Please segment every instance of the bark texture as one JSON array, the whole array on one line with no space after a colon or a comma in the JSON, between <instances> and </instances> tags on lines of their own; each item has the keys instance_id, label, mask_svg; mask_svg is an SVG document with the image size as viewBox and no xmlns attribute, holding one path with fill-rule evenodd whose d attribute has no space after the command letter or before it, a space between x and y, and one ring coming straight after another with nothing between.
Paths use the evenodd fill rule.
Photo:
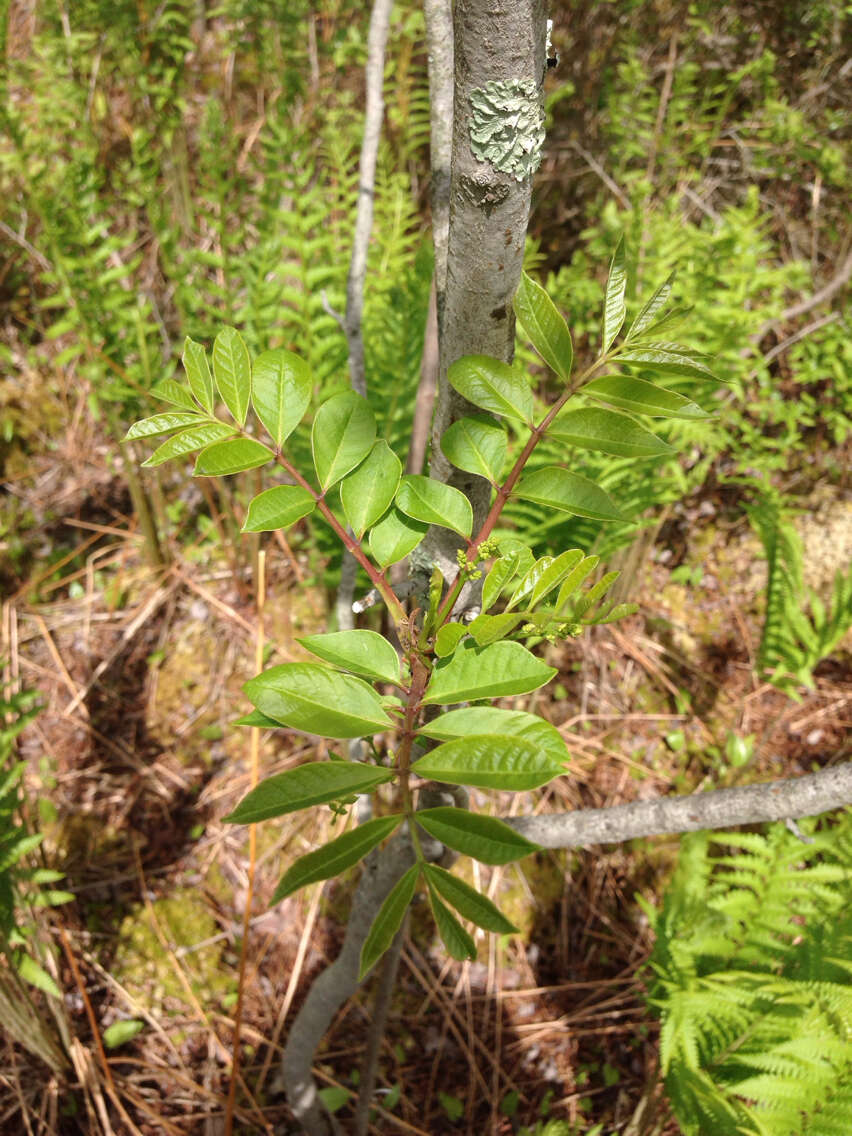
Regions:
<instances>
[{"instance_id":1,"label":"bark texture","mask_svg":"<svg viewBox=\"0 0 852 1136\"><path fill-rule=\"evenodd\" d=\"M844 806L852 805L852 761L799 778L700 793L687 796L637 802L600 809L585 809L563 814L500 818L514 829L545 848L563 848L619 842L646 836L681 833L813 816Z\"/></svg>"},{"instance_id":2,"label":"bark texture","mask_svg":"<svg viewBox=\"0 0 852 1136\"><path fill-rule=\"evenodd\" d=\"M449 387L446 377L449 365L464 354L487 354L509 363L514 351L514 320L512 300L520 279L531 196L531 178L519 179L496 168L490 160L478 161L471 148L472 98L490 83L534 84L540 95L545 69L546 26L544 0L456 0L454 7L454 109L446 290L440 318L440 358L438 392L432 431L431 477L456 487L470 498L474 512L474 532L481 525L489 505L490 487L485 480L452 467L440 450L440 436L453 422L475 410ZM432 528L417 559L439 564L446 578L454 576L457 568L456 551L463 542L446 528ZM508 115L503 130L512 131Z\"/></svg>"}]
</instances>

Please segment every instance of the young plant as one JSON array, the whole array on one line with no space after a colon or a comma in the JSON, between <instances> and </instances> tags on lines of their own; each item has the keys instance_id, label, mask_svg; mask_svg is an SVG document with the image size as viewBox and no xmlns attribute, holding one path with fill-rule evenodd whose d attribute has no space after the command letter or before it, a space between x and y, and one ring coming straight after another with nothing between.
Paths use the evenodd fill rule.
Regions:
<instances>
[{"instance_id":1,"label":"young plant","mask_svg":"<svg viewBox=\"0 0 852 1136\"><path fill-rule=\"evenodd\" d=\"M535 348L563 385L557 400L537 422L529 382L518 369L486 356L464 356L450 366L447 380L478 412L450 424L439 443L453 466L491 482L491 509L475 533L470 500L457 489L421 475L402 475L402 461L377 434L369 403L353 391L335 394L318 407L311 430L312 472L296 468L286 446L308 408L313 382L307 363L284 349L265 352L252 362L238 332L227 327L216 336L210 370L204 348L188 339L183 357L188 387L168 380L155 391L175 408L137 423L127 432L130 440L172 434L146 462L152 466L197 450L196 476L223 476L275 463L286 478L252 499L242 530L255 533L285 528L318 512L362 567L387 608L401 651L376 631L355 630L308 636L301 644L321 662L275 665L245 684L253 709L240 723L267 728L285 726L334 740L373 738L370 758L310 762L261 782L225 820L249 825L324 803L336 808L357 794L392 785L393 802L378 815L292 863L275 890L274 903L307 884L337 876L407 825L413 860L382 904L361 952L360 975L365 976L391 944L417 887L425 887L440 936L453 958L474 958L477 947L459 917L491 932L510 933L516 929L489 899L433 861L435 843L489 864L504 864L533 852L537 846L499 820L455 806L417 808L416 791L425 781L513 792L535 789L564 774L570 757L557 729L531 713L492 706L493 700L531 693L557 674L524 644L579 635L586 626L616 620L637 610L637 605L605 603L615 571L583 589L599 560L576 549L538 558L520 541L495 535L506 503L514 498L576 516L620 522L630 520L600 486L560 464L526 471L528 460L543 437L555 438L565 450L588 449L642 460L672 452L668 444L642 424L644 418L700 419L708 416L691 399L648 381L648 376L714 379L707 358L664 338L669 280L653 294L619 341L626 315L624 246L618 243L606 286L601 349L590 366L576 374L569 328L543 289L524 275L515 299L515 311ZM388 570L416 550L432 524L459 535L458 569L450 581L434 571L427 592L405 608ZM510 461L504 419L521 428L523 444ZM482 590L476 610L458 611L463 592ZM217 400L225 403L227 419L216 416Z\"/></svg>"}]
</instances>

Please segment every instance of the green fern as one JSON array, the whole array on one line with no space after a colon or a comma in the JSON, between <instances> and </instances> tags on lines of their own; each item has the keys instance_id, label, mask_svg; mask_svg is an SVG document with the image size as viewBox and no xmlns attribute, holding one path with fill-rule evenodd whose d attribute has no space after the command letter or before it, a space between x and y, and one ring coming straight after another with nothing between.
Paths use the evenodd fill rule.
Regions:
<instances>
[{"instance_id":1,"label":"green fern","mask_svg":"<svg viewBox=\"0 0 852 1136\"><path fill-rule=\"evenodd\" d=\"M817 830L814 822L802 822L808 844L780 825L770 826L766 837L751 833L694 834L684 838L678 868L659 912L649 911L658 938L650 964L656 976L648 1002L661 1013L660 1060L668 1094L685 1136L810 1136L852 1131L852 908L852 813L847 812L836 827Z\"/></svg>"},{"instance_id":2,"label":"green fern","mask_svg":"<svg viewBox=\"0 0 852 1136\"><path fill-rule=\"evenodd\" d=\"M759 669L766 678L796 701L802 701L796 687L803 685L814 689L813 668L836 648L852 625L852 568L845 574L839 570L835 574L832 597L827 607L812 588L805 588L803 580L804 553L801 539L795 529L782 500L775 492L765 489L759 502L747 508L746 512L764 547L767 565L766 603L763 629L757 658ZM809 602L810 614L804 614L805 597Z\"/></svg>"}]
</instances>

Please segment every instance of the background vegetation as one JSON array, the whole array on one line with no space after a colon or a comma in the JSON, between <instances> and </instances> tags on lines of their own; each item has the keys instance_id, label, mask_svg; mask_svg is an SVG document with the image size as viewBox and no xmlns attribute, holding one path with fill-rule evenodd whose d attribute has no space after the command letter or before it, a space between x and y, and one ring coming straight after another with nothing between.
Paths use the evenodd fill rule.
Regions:
<instances>
[{"instance_id":1,"label":"background vegetation","mask_svg":"<svg viewBox=\"0 0 852 1136\"><path fill-rule=\"evenodd\" d=\"M174 373L185 334L209 344L222 323L238 325L252 352L284 345L312 363L316 403L347 383L345 340L333 313L342 310L358 180L366 17L363 3L78 0L74 5L8 0L2 11L0 386L0 569L9 744L0 754L11 844L0 843L0 899L16 916L4 976L31 959L13 992L42 1036L26 1050L10 1026L0 1091L3 1122L49 1132L106 1132L129 1122L142 1132L206 1132L224 1108L246 876L244 839L218 822L247 787L247 747L228 723L241 712L255 629L252 566L257 547L231 523L258 485L197 487L169 466L137 479L137 456L117 444L130 420L154 409L147 392ZM646 513L645 533L557 516L543 528L517 503L508 519L541 553L578 546L624 571L619 585L641 608L627 625L549 652L561 678L538 710L558 726L575 754L575 777L549 792L547 807L575 807L803 772L849 756L852 506L849 489L852 352L843 301L852 272L845 3L574 2L552 6L560 64L548 83L548 147L535 184L527 262L567 314L579 356L591 358L608 257L622 230L635 254L629 286L634 299L679 267L674 295L689 299L688 340L718 356L727 387L704 395L714 420L665 424L687 458L641 465L586 454L587 472L635 511L665 492L670 506ZM672 872L678 842L658 839L602 853L550 854L491 875L490 886L525 934L461 967L411 941L383 1058L385 1130L509 1132L554 1118L575 1132L678 1132L657 1080L691 1056L659 1042L659 1025L644 1004L678 997L687 955L703 981L718 970L694 943L666 953L678 878L657 924L656 973L644 969L655 935L634 894L658 904ZM391 27L365 318L368 393L385 437L399 445L409 436L430 290L428 100L422 16L416 3L397 3ZM238 1123L256 1132L282 1115L273 1090L276 1045L311 976L337 948L346 889L326 889L265 909L284 862L322 836L317 822L261 833L259 890L248 949L244 1077ZM305 522L269 550L266 634L280 660L301 657L293 637L324 626L337 575L336 552L321 527ZM366 1007L356 1003L331 1035L322 1070L343 1108L357 1074ZM36 688L45 708L16 738L25 769L12 774L19 690ZM304 738L282 734L264 746L269 774L309 752ZM692 841L686 862L712 888L708 852ZM673 1098L683 1129L698 1092ZM825 854L848 868L848 837ZM754 966L754 1007L767 978ZM58 1094L67 1077L90 1088ZM722 1062L727 1086L744 1075ZM801 979L801 951L787 979ZM552 399L542 375L536 397Z\"/></svg>"}]
</instances>

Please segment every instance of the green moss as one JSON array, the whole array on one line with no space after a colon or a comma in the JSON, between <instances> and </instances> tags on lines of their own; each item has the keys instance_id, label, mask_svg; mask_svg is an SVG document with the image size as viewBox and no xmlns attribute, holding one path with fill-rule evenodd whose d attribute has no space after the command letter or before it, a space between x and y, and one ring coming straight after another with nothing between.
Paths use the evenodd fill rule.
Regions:
<instances>
[{"instance_id":1,"label":"green moss","mask_svg":"<svg viewBox=\"0 0 852 1136\"><path fill-rule=\"evenodd\" d=\"M159 928L198 999L204 1005L227 994L234 982L229 969L222 966L222 943L218 942L192 949L217 935L218 927L205 902L194 890L184 889L151 904ZM118 943L111 968L113 975L139 1004L152 1011L169 1010L168 999L186 1003L187 994L177 974L174 962L161 943L147 905L138 905L122 921L118 934ZM190 948L185 954L181 948Z\"/></svg>"}]
</instances>

